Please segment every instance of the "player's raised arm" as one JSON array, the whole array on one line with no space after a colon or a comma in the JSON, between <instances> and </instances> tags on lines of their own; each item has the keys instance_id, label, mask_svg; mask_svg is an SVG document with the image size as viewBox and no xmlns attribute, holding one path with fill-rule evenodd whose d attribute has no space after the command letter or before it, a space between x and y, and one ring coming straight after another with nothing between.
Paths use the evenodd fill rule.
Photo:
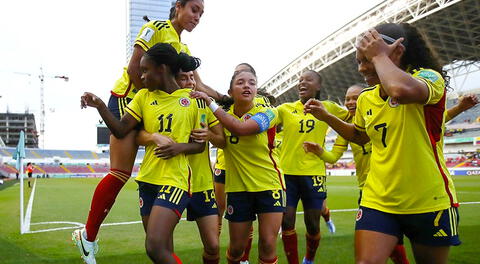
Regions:
<instances>
[{"instance_id":1,"label":"player's raised arm","mask_svg":"<svg viewBox=\"0 0 480 264\"><path fill-rule=\"evenodd\" d=\"M108 109L104 102L98 97L92 93L86 92L81 96L81 108L85 108L88 106L96 108L103 120L114 136L118 138L122 138L128 134L139 122L129 114L125 114L120 120L116 119L112 113Z\"/></svg>"}]
</instances>

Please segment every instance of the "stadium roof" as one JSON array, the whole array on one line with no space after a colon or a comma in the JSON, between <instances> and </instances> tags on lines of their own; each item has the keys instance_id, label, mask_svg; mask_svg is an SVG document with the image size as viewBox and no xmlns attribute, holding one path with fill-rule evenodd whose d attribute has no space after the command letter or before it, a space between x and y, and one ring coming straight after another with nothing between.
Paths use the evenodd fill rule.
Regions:
<instances>
[{"instance_id":1,"label":"stadium roof","mask_svg":"<svg viewBox=\"0 0 480 264\"><path fill-rule=\"evenodd\" d=\"M388 0L378 5L338 30L301 55L262 85L261 88L273 94L280 103L297 100L298 96L295 87L302 72L307 69L312 69L321 73L323 77L322 99L328 99L342 102L345 91L350 85L364 81L358 73L354 55L354 44L356 36L369 28L381 23L390 22L409 22L422 29L438 53L442 63L445 65L449 64L452 75L480 70L480 1L476 0Z\"/></svg>"}]
</instances>

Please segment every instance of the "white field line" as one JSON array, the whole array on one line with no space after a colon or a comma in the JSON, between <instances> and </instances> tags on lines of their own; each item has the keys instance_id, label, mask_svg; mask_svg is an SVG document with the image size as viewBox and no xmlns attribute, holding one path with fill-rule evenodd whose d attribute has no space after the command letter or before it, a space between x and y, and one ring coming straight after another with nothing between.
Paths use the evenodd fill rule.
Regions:
<instances>
[{"instance_id":1,"label":"white field line","mask_svg":"<svg viewBox=\"0 0 480 264\"><path fill-rule=\"evenodd\" d=\"M36 187L37 178L35 178L32 189L27 207L26 212L24 219L24 233L29 233L30 231L30 227L32 211L33 203Z\"/></svg>"},{"instance_id":2,"label":"white field line","mask_svg":"<svg viewBox=\"0 0 480 264\"><path fill-rule=\"evenodd\" d=\"M62 230L71 229L75 229L84 227L84 224L76 222L67 222L56 221L52 222L47 222L33 223L30 225L52 224L71 224L76 226L66 227L62 227L56 228L46 229L31 231L25 232L28 233L38 233L55 231ZM143 223L140 221L131 221L127 222L107 223L101 225L102 227L105 226L112 226L123 225L138 224ZM333 209L329 211L331 212L354 212L358 210L358 208L353 208L355 209ZM480 201L475 201L473 202L462 202L459 204L464 205L480 204ZM301 212L297 212L298 215L303 215L304 213L302 210ZM186 220L186 218L182 218L179 220Z\"/></svg>"}]
</instances>

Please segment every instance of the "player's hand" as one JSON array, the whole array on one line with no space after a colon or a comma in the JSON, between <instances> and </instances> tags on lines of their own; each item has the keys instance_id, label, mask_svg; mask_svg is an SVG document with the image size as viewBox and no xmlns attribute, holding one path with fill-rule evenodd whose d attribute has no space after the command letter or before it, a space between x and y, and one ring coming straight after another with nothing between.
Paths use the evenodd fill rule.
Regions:
<instances>
[{"instance_id":1,"label":"player's hand","mask_svg":"<svg viewBox=\"0 0 480 264\"><path fill-rule=\"evenodd\" d=\"M177 155L183 151L181 144L175 143L172 144L166 144L155 148L154 151L155 156L156 156L159 158L165 159L169 159Z\"/></svg>"},{"instance_id":2,"label":"player's hand","mask_svg":"<svg viewBox=\"0 0 480 264\"><path fill-rule=\"evenodd\" d=\"M162 146L176 143L173 139L167 136L159 134L160 133L153 133L152 136L152 140L157 146L158 147Z\"/></svg>"},{"instance_id":3,"label":"player's hand","mask_svg":"<svg viewBox=\"0 0 480 264\"><path fill-rule=\"evenodd\" d=\"M402 38L397 39L393 44L387 44L379 33L375 29L371 28L359 36L356 41L355 47L370 61L375 57L381 55L388 56L394 51L397 46L404 46L400 43L402 43L404 39Z\"/></svg>"},{"instance_id":4,"label":"player's hand","mask_svg":"<svg viewBox=\"0 0 480 264\"><path fill-rule=\"evenodd\" d=\"M96 108L100 107L100 106L105 103L98 97L92 93L86 92L81 96L81 107L82 109L87 107L88 106Z\"/></svg>"},{"instance_id":5,"label":"player's hand","mask_svg":"<svg viewBox=\"0 0 480 264\"><path fill-rule=\"evenodd\" d=\"M313 115L316 118L323 121L329 114L329 112L328 112L320 101L312 98L307 101L304 106L304 112L305 114L309 113Z\"/></svg>"},{"instance_id":6,"label":"player's hand","mask_svg":"<svg viewBox=\"0 0 480 264\"><path fill-rule=\"evenodd\" d=\"M202 122L201 123L202 128L198 129L195 129L191 131L191 137L193 140L194 141L198 143L203 143L209 140L209 131L207 127L206 129L206 124Z\"/></svg>"},{"instance_id":7,"label":"player's hand","mask_svg":"<svg viewBox=\"0 0 480 264\"><path fill-rule=\"evenodd\" d=\"M458 107L464 111L465 111L473 107L477 104L479 103L479 101L478 97L474 94L470 94L462 96L461 96L458 101Z\"/></svg>"},{"instance_id":8,"label":"player's hand","mask_svg":"<svg viewBox=\"0 0 480 264\"><path fill-rule=\"evenodd\" d=\"M209 104L213 101L212 100L206 93L198 91L194 91L190 92L190 98L202 99L208 104L206 105L211 105Z\"/></svg>"},{"instance_id":9,"label":"player's hand","mask_svg":"<svg viewBox=\"0 0 480 264\"><path fill-rule=\"evenodd\" d=\"M319 156L323 154L324 150L318 143L310 142L306 141L303 143L303 147L306 153L311 152Z\"/></svg>"}]
</instances>

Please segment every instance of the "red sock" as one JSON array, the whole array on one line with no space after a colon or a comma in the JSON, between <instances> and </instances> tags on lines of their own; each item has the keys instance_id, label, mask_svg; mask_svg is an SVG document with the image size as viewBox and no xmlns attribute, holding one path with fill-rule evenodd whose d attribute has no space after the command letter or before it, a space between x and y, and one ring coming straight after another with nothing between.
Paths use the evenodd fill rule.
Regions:
<instances>
[{"instance_id":1,"label":"red sock","mask_svg":"<svg viewBox=\"0 0 480 264\"><path fill-rule=\"evenodd\" d=\"M227 259L227 263L230 264L240 264L240 259L236 259L231 256L230 254L230 250L228 248L226 254Z\"/></svg>"},{"instance_id":2,"label":"red sock","mask_svg":"<svg viewBox=\"0 0 480 264\"><path fill-rule=\"evenodd\" d=\"M276 255L276 257L270 260L266 260L259 258L259 264L277 264L278 262L278 258Z\"/></svg>"},{"instance_id":3,"label":"red sock","mask_svg":"<svg viewBox=\"0 0 480 264\"><path fill-rule=\"evenodd\" d=\"M392 252L390 256L390 259L396 264L409 264L409 262L407 258L405 248L403 244L397 244Z\"/></svg>"},{"instance_id":4,"label":"red sock","mask_svg":"<svg viewBox=\"0 0 480 264\"><path fill-rule=\"evenodd\" d=\"M87 236L87 241L95 241L100 226L107 215L109 211L113 205L117 196L121 189L130 177L130 173L129 173L114 169L112 169L99 183L96 188L92 199L91 206L87 220L86 224Z\"/></svg>"},{"instance_id":5,"label":"red sock","mask_svg":"<svg viewBox=\"0 0 480 264\"><path fill-rule=\"evenodd\" d=\"M172 255L175 260L177 264L182 264L182 262L179 258L175 253L172 253Z\"/></svg>"},{"instance_id":6,"label":"red sock","mask_svg":"<svg viewBox=\"0 0 480 264\"><path fill-rule=\"evenodd\" d=\"M313 261L315 257L316 252L319 245L320 240L321 236L320 231L318 234L314 235L306 234L306 245L307 243L306 249L306 253L305 258L308 260Z\"/></svg>"},{"instance_id":7,"label":"red sock","mask_svg":"<svg viewBox=\"0 0 480 264\"><path fill-rule=\"evenodd\" d=\"M282 233L282 237L284 248L285 253L289 264L297 264L299 263L298 254L298 243L296 231L297 230L293 229L291 230L283 230Z\"/></svg>"},{"instance_id":8,"label":"red sock","mask_svg":"<svg viewBox=\"0 0 480 264\"><path fill-rule=\"evenodd\" d=\"M328 207L324 207L326 208L322 211L322 217L323 217L325 222L328 222L330 219L330 211Z\"/></svg>"},{"instance_id":9,"label":"red sock","mask_svg":"<svg viewBox=\"0 0 480 264\"><path fill-rule=\"evenodd\" d=\"M205 252L204 252L202 257L203 259L203 264L219 264L219 262L220 258L218 254L214 255L210 255Z\"/></svg>"},{"instance_id":10,"label":"red sock","mask_svg":"<svg viewBox=\"0 0 480 264\"><path fill-rule=\"evenodd\" d=\"M241 259L241 261L248 261L249 259L249 253L251 249L253 238L253 226L251 226L249 235L249 239L243 255Z\"/></svg>"}]
</instances>

